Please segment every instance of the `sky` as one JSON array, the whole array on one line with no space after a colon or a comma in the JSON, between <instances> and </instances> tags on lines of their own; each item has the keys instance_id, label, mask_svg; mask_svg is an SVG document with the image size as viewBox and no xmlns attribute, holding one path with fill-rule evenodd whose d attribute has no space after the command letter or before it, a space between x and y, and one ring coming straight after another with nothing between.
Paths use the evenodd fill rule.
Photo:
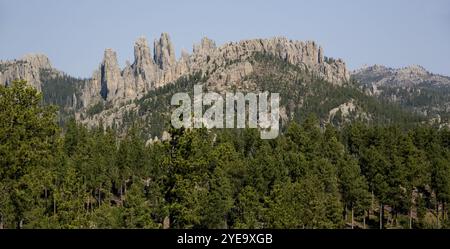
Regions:
<instances>
[{"instance_id":1,"label":"sky","mask_svg":"<svg viewBox=\"0 0 450 249\"><path fill-rule=\"evenodd\" d=\"M450 76L450 0L379 0L375 1L363 0L328 0L306 1L270 0L266 1L250 0L199 0L185 1L163 0L153 1L123 0L0 0L0 60L19 58L28 53L44 53L49 57L54 67L77 77L90 77L101 61L105 48L112 48L117 52L120 65L124 66L126 60L133 61L133 43L138 37L146 36L152 49L154 39L158 38L163 31L169 33L178 56L182 48L190 52L194 43L199 42L204 35L215 40L217 45L244 39L284 36L293 40L314 40L322 46L326 56L343 59L351 70L367 65L380 64L392 67L402 67L414 64L421 65L432 72Z\"/></svg>"}]
</instances>

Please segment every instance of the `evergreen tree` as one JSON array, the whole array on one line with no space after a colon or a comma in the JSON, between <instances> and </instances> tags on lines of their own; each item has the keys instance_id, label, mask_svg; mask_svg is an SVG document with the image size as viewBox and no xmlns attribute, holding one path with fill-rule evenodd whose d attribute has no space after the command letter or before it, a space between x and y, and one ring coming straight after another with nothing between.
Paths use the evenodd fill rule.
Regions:
<instances>
[{"instance_id":1,"label":"evergreen tree","mask_svg":"<svg viewBox=\"0 0 450 249\"><path fill-rule=\"evenodd\" d=\"M33 186L42 187L46 184L38 184L31 181L41 181L44 179L30 177L35 171L46 167L50 167L54 161L54 151L58 151L58 127L56 123L56 108L41 105L42 95L36 91L33 87L27 86L25 81L14 81L11 86L0 86L0 182L2 182L3 193L2 200L3 205L0 207L1 227L15 228L13 227L22 228L24 224L25 214L29 212L34 208L32 195L45 189L34 189Z\"/></svg>"}]
</instances>

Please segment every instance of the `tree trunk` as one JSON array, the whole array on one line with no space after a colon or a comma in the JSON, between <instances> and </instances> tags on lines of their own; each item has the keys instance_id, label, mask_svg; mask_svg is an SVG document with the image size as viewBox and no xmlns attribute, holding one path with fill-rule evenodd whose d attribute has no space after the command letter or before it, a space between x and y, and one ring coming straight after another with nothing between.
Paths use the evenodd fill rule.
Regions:
<instances>
[{"instance_id":1,"label":"tree trunk","mask_svg":"<svg viewBox=\"0 0 450 249\"><path fill-rule=\"evenodd\" d=\"M100 192L101 187L99 187L98 192L98 198L99 202L98 200L99 206L100 208L101 202L101 190Z\"/></svg>"},{"instance_id":2,"label":"tree trunk","mask_svg":"<svg viewBox=\"0 0 450 249\"><path fill-rule=\"evenodd\" d=\"M346 223L348 221L347 212L348 214L347 209L347 205L345 205L344 210L344 219Z\"/></svg>"},{"instance_id":3,"label":"tree trunk","mask_svg":"<svg viewBox=\"0 0 450 249\"><path fill-rule=\"evenodd\" d=\"M89 197L91 201L92 198L95 200L95 195L94 191L95 190L91 189L91 193ZM93 207L91 206L95 205L95 201L94 201L94 202L89 201L90 206L89 207L89 211L92 212Z\"/></svg>"},{"instance_id":4,"label":"tree trunk","mask_svg":"<svg viewBox=\"0 0 450 249\"><path fill-rule=\"evenodd\" d=\"M397 211L395 211L393 220L394 226L397 226L398 222L398 215Z\"/></svg>"},{"instance_id":5,"label":"tree trunk","mask_svg":"<svg viewBox=\"0 0 450 249\"><path fill-rule=\"evenodd\" d=\"M371 208L373 214L374 211L374 193L373 188L371 192L372 199Z\"/></svg>"},{"instance_id":6,"label":"tree trunk","mask_svg":"<svg viewBox=\"0 0 450 249\"><path fill-rule=\"evenodd\" d=\"M363 229L366 229L366 217L365 212L364 210L363 217Z\"/></svg>"},{"instance_id":7,"label":"tree trunk","mask_svg":"<svg viewBox=\"0 0 450 249\"><path fill-rule=\"evenodd\" d=\"M413 212L412 207L413 209L412 205L410 208L409 223L409 229L412 229L412 210Z\"/></svg>"},{"instance_id":8,"label":"tree trunk","mask_svg":"<svg viewBox=\"0 0 450 249\"><path fill-rule=\"evenodd\" d=\"M56 215L56 201L54 197L53 200L53 214Z\"/></svg>"},{"instance_id":9,"label":"tree trunk","mask_svg":"<svg viewBox=\"0 0 450 249\"><path fill-rule=\"evenodd\" d=\"M409 222L409 229L412 229L412 208L410 209Z\"/></svg>"},{"instance_id":10,"label":"tree trunk","mask_svg":"<svg viewBox=\"0 0 450 249\"><path fill-rule=\"evenodd\" d=\"M409 228L412 229L413 215L412 215L414 204L414 190L412 190L411 193L411 200L410 215L409 220L410 218L409 223ZM416 217L417 215L417 207L416 209Z\"/></svg>"},{"instance_id":11,"label":"tree trunk","mask_svg":"<svg viewBox=\"0 0 450 249\"><path fill-rule=\"evenodd\" d=\"M352 206L351 213L351 228L354 229L354 209Z\"/></svg>"},{"instance_id":12,"label":"tree trunk","mask_svg":"<svg viewBox=\"0 0 450 249\"><path fill-rule=\"evenodd\" d=\"M442 206L443 211L444 215L444 220L447 220L447 209L445 204L446 204L445 202Z\"/></svg>"},{"instance_id":13,"label":"tree trunk","mask_svg":"<svg viewBox=\"0 0 450 249\"><path fill-rule=\"evenodd\" d=\"M379 229L383 229L383 219L384 213L383 215L384 211L383 205L384 204L380 203L379 218L380 216L379 221Z\"/></svg>"},{"instance_id":14,"label":"tree trunk","mask_svg":"<svg viewBox=\"0 0 450 249\"><path fill-rule=\"evenodd\" d=\"M440 228L439 212L439 203L437 200L436 205L436 212L437 224L437 228Z\"/></svg>"}]
</instances>

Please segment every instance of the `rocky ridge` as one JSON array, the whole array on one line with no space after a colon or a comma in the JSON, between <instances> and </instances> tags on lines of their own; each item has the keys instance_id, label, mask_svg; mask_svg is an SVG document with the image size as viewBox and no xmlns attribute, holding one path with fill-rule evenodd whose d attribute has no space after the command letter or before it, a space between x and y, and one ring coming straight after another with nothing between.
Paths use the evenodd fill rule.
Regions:
<instances>
[{"instance_id":1,"label":"rocky ridge","mask_svg":"<svg viewBox=\"0 0 450 249\"><path fill-rule=\"evenodd\" d=\"M450 77L440 75L431 73L421 66L417 65L411 65L403 68L395 69L380 65L372 65L374 66L369 66L356 70L351 73L351 77L359 81L363 84L378 87L386 86L389 87L406 87L415 86L421 84L426 84L436 86L450 86Z\"/></svg>"},{"instance_id":2,"label":"rocky ridge","mask_svg":"<svg viewBox=\"0 0 450 249\"><path fill-rule=\"evenodd\" d=\"M110 49L105 50L103 61L93 75L91 82L83 89L82 102L84 107L88 107L100 101L123 102L141 97L149 91L165 85L183 76L197 72L207 73L223 67L231 61L244 60L256 52L271 54L295 65L301 65L329 81L338 84L349 80L349 73L343 60L325 60L323 49L314 42L293 41L286 38L256 39L228 43L220 47L216 47L215 42L205 37L200 43L193 46L192 54L183 51L179 60L175 58L174 48L168 34L163 33L160 38L154 42L153 56L151 55L147 40L142 37L135 42L134 49L134 60L132 64L128 63L122 71L118 66L117 57L114 51ZM226 72L220 77L222 81L230 82L238 80L252 71L251 66L245 63L232 71Z\"/></svg>"},{"instance_id":3,"label":"rocky ridge","mask_svg":"<svg viewBox=\"0 0 450 249\"><path fill-rule=\"evenodd\" d=\"M53 70L50 61L46 55L40 54L29 54L17 60L7 61L0 61L0 85L8 85L12 83L12 81L19 79L26 80L29 84L33 86L41 92L42 82L40 76L41 70Z\"/></svg>"},{"instance_id":4,"label":"rocky ridge","mask_svg":"<svg viewBox=\"0 0 450 249\"><path fill-rule=\"evenodd\" d=\"M395 69L380 65L374 65L361 68L352 72L351 78L358 81L366 94L374 96L381 100L397 104L415 113L418 113L429 118L429 123L440 123L441 126L450 126L450 117L449 113L450 109L450 77L432 73L421 66L417 65L413 65L402 68Z\"/></svg>"}]
</instances>

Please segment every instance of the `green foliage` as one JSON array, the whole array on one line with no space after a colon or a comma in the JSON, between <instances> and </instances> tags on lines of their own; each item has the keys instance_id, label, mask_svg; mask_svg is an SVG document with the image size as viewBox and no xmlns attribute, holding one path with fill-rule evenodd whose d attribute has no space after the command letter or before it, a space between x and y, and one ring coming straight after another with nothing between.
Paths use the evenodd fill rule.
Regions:
<instances>
[{"instance_id":1,"label":"green foliage","mask_svg":"<svg viewBox=\"0 0 450 249\"><path fill-rule=\"evenodd\" d=\"M32 202L33 204L45 186L43 181L40 184L29 182L29 179L35 179L34 175L39 180L45 181L46 174L35 175L36 172L53 166L58 155L54 153L58 147L58 127L56 123L56 109L52 107L44 107L40 105L41 99L41 95L33 88L29 86L23 81L14 81L10 87L0 86L0 178L2 190L2 199L0 209L0 222L3 226L10 227L22 227L27 218L27 214L31 212Z\"/></svg>"},{"instance_id":2,"label":"green foliage","mask_svg":"<svg viewBox=\"0 0 450 249\"><path fill-rule=\"evenodd\" d=\"M377 98L387 102L394 102L407 110L414 112L425 112L430 117L437 116L438 114L443 121L448 122L450 117L446 108L445 109L446 104L450 102L450 88L447 86L437 86L427 82L420 84L406 87L404 86L386 86L379 89L381 93ZM395 98L391 97L395 95Z\"/></svg>"},{"instance_id":3,"label":"green foliage","mask_svg":"<svg viewBox=\"0 0 450 249\"><path fill-rule=\"evenodd\" d=\"M41 106L41 95L23 82L15 82L11 87L0 87L0 226L8 228L262 228L344 228L348 223L350 210L359 225L367 216L381 212L383 227L448 227L448 203L450 199L450 130L420 125L412 128L396 125L370 125L356 121L338 129L330 125L322 125L320 119L313 115L305 116L300 123L292 121L278 138L269 141L260 139L258 131L249 129L238 130L170 129L171 140L146 144L140 125L131 126L123 136L115 130L99 128L88 129L72 120L68 121L63 133L58 130L55 108ZM143 100L151 108L155 95ZM384 212L374 207L375 201L383 207Z\"/></svg>"},{"instance_id":4,"label":"green foliage","mask_svg":"<svg viewBox=\"0 0 450 249\"><path fill-rule=\"evenodd\" d=\"M309 116L313 114L321 120L327 120L331 118L330 122L340 126L350 121L360 120L374 124L402 124L407 125L424 120L423 116L411 112L394 103L366 95L354 82L349 82L339 85L328 82L308 71L307 68L297 66L290 64L283 60L274 56L257 53L252 58L252 62L255 72L248 79L257 83L259 89L266 91L280 93L280 105L286 107L286 114L297 122L301 122ZM342 113L339 109L334 117L329 117L330 111L344 103L348 103L353 102L356 109L348 113L347 117L343 117Z\"/></svg>"},{"instance_id":5,"label":"green foliage","mask_svg":"<svg viewBox=\"0 0 450 249\"><path fill-rule=\"evenodd\" d=\"M79 90L86 81L86 80L81 79L68 76L68 75L56 73L50 70L46 69L42 69L40 72L40 76L42 83L43 81L42 87L43 99L44 103L49 104L57 105L61 107L71 107L75 105L73 96L79 97L81 94ZM74 107L77 108L77 106Z\"/></svg>"},{"instance_id":6,"label":"green foliage","mask_svg":"<svg viewBox=\"0 0 450 249\"><path fill-rule=\"evenodd\" d=\"M87 115L92 116L96 114L98 114L104 110L105 108L103 101L99 101L99 102L92 106L86 111Z\"/></svg>"}]
</instances>

